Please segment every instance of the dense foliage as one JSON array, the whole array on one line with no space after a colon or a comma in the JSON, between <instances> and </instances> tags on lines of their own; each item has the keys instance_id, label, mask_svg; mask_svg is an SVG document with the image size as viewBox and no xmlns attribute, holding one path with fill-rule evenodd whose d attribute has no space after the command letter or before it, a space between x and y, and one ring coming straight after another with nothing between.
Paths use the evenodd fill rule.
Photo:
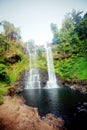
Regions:
<instances>
[{"instance_id":1,"label":"dense foliage","mask_svg":"<svg viewBox=\"0 0 87 130\"><path fill-rule=\"evenodd\" d=\"M87 13L84 15L81 14L84 12L80 11L77 11L73 9L71 13L68 13L66 14L61 27L60 29L57 28L57 24L51 23L51 29L53 34L52 47L53 54L54 60L54 64L56 73L63 79L67 81L80 81L87 80ZM43 48L40 48L38 51L39 58L38 63L39 68L47 69L46 56Z\"/></svg>"},{"instance_id":2,"label":"dense foliage","mask_svg":"<svg viewBox=\"0 0 87 130\"><path fill-rule=\"evenodd\" d=\"M87 12L83 17L82 14L84 12L80 11L72 10L72 12L66 14L64 19L62 25L61 29L58 30L57 25L53 23L51 23L51 27L53 34L53 40L52 44L55 45L53 48L54 57L55 61L55 69L57 73L61 75L64 79L72 81L73 80L82 80L87 79Z\"/></svg>"},{"instance_id":3,"label":"dense foliage","mask_svg":"<svg viewBox=\"0 0 87 130\"><path fill-rule=\"evenodd\" d=\"M8 23L10 22L6 22L2 24L4 25L2 26L5 26L4 33L3 31L0 35L0 97L2 97L1 95L5 93L8 89L7 88L13 85L16 80L18 80L19 76L19 74L23 71L28 68L29 62L28 58L25 54L24 52L25 48L25 44L21 41L20 41L19 37L18 39L19 35L17 34L15 35L13 35L11 34L17 31L13 24ZM16 36L18 35L18 37Z\"/></svg>"}]
</instances>

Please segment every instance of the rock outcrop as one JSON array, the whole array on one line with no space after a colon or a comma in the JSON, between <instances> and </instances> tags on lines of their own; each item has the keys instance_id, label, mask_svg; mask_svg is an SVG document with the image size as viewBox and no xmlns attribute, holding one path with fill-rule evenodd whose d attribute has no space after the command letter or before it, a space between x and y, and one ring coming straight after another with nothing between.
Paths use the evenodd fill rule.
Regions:
<instances>
[{"instance_id":1,"label":"rock outcrop","mask_svg":"<svg viewBox=\"0 0 87 130\"><path fill-rule=\"evenodd\" d=\"M64 86L70 87L72 89L77 90L84 93L87 93L87 80L81 80L83 81L78 80L72 81L66 81L62 79L61 80L61 84Z\"/></svg>"},{"instance_id":2,"label":"rock outcrop","mask_svg":"<svg viewBox=\"0 0 87 130\"><path fill-rule=\"evenodd\" d=\"M60 118L56 118L51 114L47 115L45 119L43 120L42 121L39 115L38 116L38 112L37 108L33 108L26 105L24 103L23 99L17 96L12 97L8 96L4 96L3 99L3 103L4 104L0 105L0 130L64 130L64 121Z\"/></svg>"}]
</instances>

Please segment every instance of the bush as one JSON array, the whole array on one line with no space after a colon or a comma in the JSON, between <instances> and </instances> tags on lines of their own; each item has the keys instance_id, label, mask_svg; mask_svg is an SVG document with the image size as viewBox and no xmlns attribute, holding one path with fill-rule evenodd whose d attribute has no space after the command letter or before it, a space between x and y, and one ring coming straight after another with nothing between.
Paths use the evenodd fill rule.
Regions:
<instances>
[{"instance_id":1,"label":"bush","mask_svg":"<svg viewBox=\"0 0 87 130\"><path fill-rule=\"evenodd\" d=\"M5 70L6 66L4 64L0 64L0 81L2 82L6 82L8 85L10 83L10 79L6 71Z\"/></svg>"}]
</instances>

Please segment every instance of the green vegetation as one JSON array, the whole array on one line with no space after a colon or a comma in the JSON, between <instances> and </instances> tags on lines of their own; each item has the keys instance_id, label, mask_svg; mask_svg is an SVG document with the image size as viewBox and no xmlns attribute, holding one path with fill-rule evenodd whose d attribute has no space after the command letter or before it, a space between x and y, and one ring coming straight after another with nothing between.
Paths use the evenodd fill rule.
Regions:
<instances>
[{"instance_id":1,"label":"green vegetation","mask_svg":"<svg viewBox=\"0 0 87 130\"><path fill-rule=\"evenodd\" d=\"M38 54L37 58L38 60L38 64L37 62L38 66L37 67L41 69L47 70L46 55L45 52L43 48L38 48Z\"/></svg>"},{"instance_id":2,"label":"green vegetation","mask_svg":"<svg viewBox=\"0 0 87 130\"><path fill-rule=\"evenodd\" d=\"M0 104L2 104L2 100L4 93L5 95L8 91L8 87L4 86L2 87L0 87Z\"/></svg>"},{"instance_id":3,"label":"green vegetation","mask_svg":"<svg viewBox=\"0 0 87 130\"><path fill-rule=\"evenodd\" d=\"M55 60L55 69L58 74L60 74L60 76L64 78L64 79L69 81L76 80L82 80L87 79L87 59L84 57L70 57L72 58L64 59L60 60L56 62Z\"/></svg>"},{"instance_id":4,"label":"green vegetation","mask_svg":"<svg viewBox=\"0 0 87 130\"><path fill-rule=\"evenodd\" d=\"M87 80L87 13L82 16L82 13L84 12L80 11L72 10L72 12L66 14L62 24L62 28L58 29L56 24L52 23L51 24L51 28L53 35L52 46L54 61L55 70L57 74L61 76L64 80L69 81L77 81L75 80L82 81ZM2 102L2 95L5 94L8 90L9 86L13 85L19 78L20 73L29 68L29 60L28 56L24 53L25 51L25 42L24 44L21 40L20 30L19 28L14 26L15 25L11 23L6 21L2 21L1 23L0 21L0 26L3 26L4 31L0 35L0 102ZM38 63L38 68L43 69L47 69L46 56L44 49L45 48L40 47L39 49L38 47L38 57L37 55ZM29 45L31 48L31 52L34 45L34 41L32 40L30 42L29 40Z\"/></svg>"},{"instance_id":5,"label":"green vegetation","mask_svg":"<svg viewBox=\"0 0 87 130\"><path fill-rule=\"evenodd\" d=\"M29 60L28 62L28 57L23 53L23 49L21 44L23 43L16 41L18 42L13 42L12 40L10 41L7 40L5 36L1 35L0 36L0 47L3 48L1 52L0 61L0 82L4 82L10 84L14 82L18 79L19 73L26 69L27 67L28 69ZM3 41L1 40L4 39ZM7 45L7 49L6 47Z\"/></svg>"},{"instance_id":6,"label":"green vegetation","mask_svg":"<svg viewBox=\"0 0 87 130\"><path fill-rule=\"evenodd\" d=\"M56 73L57 73L64 79L70 81L78 80L79 81L87 80L87 30L87 12L82 18L82 13L84 12L80 11L72 10L72 12L65 15L65 19L63 21L61 29L58 30L57 25L53 23L51 23L51 27L53 34L53 51L54 59L55 69Z\"/></svg>"},{"instance_id":7,"label":"green vegetation","mask_svg":"<svg viewBox=\"0 0 87 130\"><path fill-rule=\"evenodd\" d=\"M55 72L62 77L62 79L66 80L67 81L82 81L87 80L87 30L87 13L82 16L83 11L77 11L73 9L72 12L68 13L65 15L65 19L63 21L62 26L59 30L57 27L57 24L51 23L51 28L53 35L52 45L52 49L54 60ZM45 59L44 50L41 54L41 48L38 52L39 58L38 65L39 63L39 68L43 69L47 69L47 64Z\"/></svg>"},{"instance_id":8,"label":"green vegetation","mask_svg":"<svg viewBox=\"0 0 87 130\"><path fill-rule=\"evenodd\" d=\"M22 42L19 37L18 29L14 27L14 25L9 23L9 22L4 21L6 22L2 22L2 24L4 27L5 32L4 34L0 34L0 104L2 101L2 95L6 93L7 93L9 87L11 87L16 81L17 80L18 80L20 73L27 69L28 69L29 65L29 59L27 55L26 56L24 52L25 48L25 43Z\"/></svg>"}]
</instances>

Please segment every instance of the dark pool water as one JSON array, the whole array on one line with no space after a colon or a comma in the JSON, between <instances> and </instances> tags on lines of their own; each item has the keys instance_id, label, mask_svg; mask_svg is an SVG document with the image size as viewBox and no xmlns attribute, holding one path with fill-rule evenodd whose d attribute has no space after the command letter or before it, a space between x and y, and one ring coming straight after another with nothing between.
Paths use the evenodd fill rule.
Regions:
<instances>
[{"instance_id":1,"label":"dark pool water","mask_svg":"<svg viewBox=\"0 0 87 130\"><path fill-rule=\"evenodd\" d=\"M24 89L23 93L22 94L26 101L26 104L30 106L37 107L38 107L38 109L40 116L44 116L49 113L52 113L63 118L65 121L65 125L67 128L67 130L87 130L87 95L71 89L66 87L60 87L62 88L48 89Z\"/></svg>"}]
</instances>

